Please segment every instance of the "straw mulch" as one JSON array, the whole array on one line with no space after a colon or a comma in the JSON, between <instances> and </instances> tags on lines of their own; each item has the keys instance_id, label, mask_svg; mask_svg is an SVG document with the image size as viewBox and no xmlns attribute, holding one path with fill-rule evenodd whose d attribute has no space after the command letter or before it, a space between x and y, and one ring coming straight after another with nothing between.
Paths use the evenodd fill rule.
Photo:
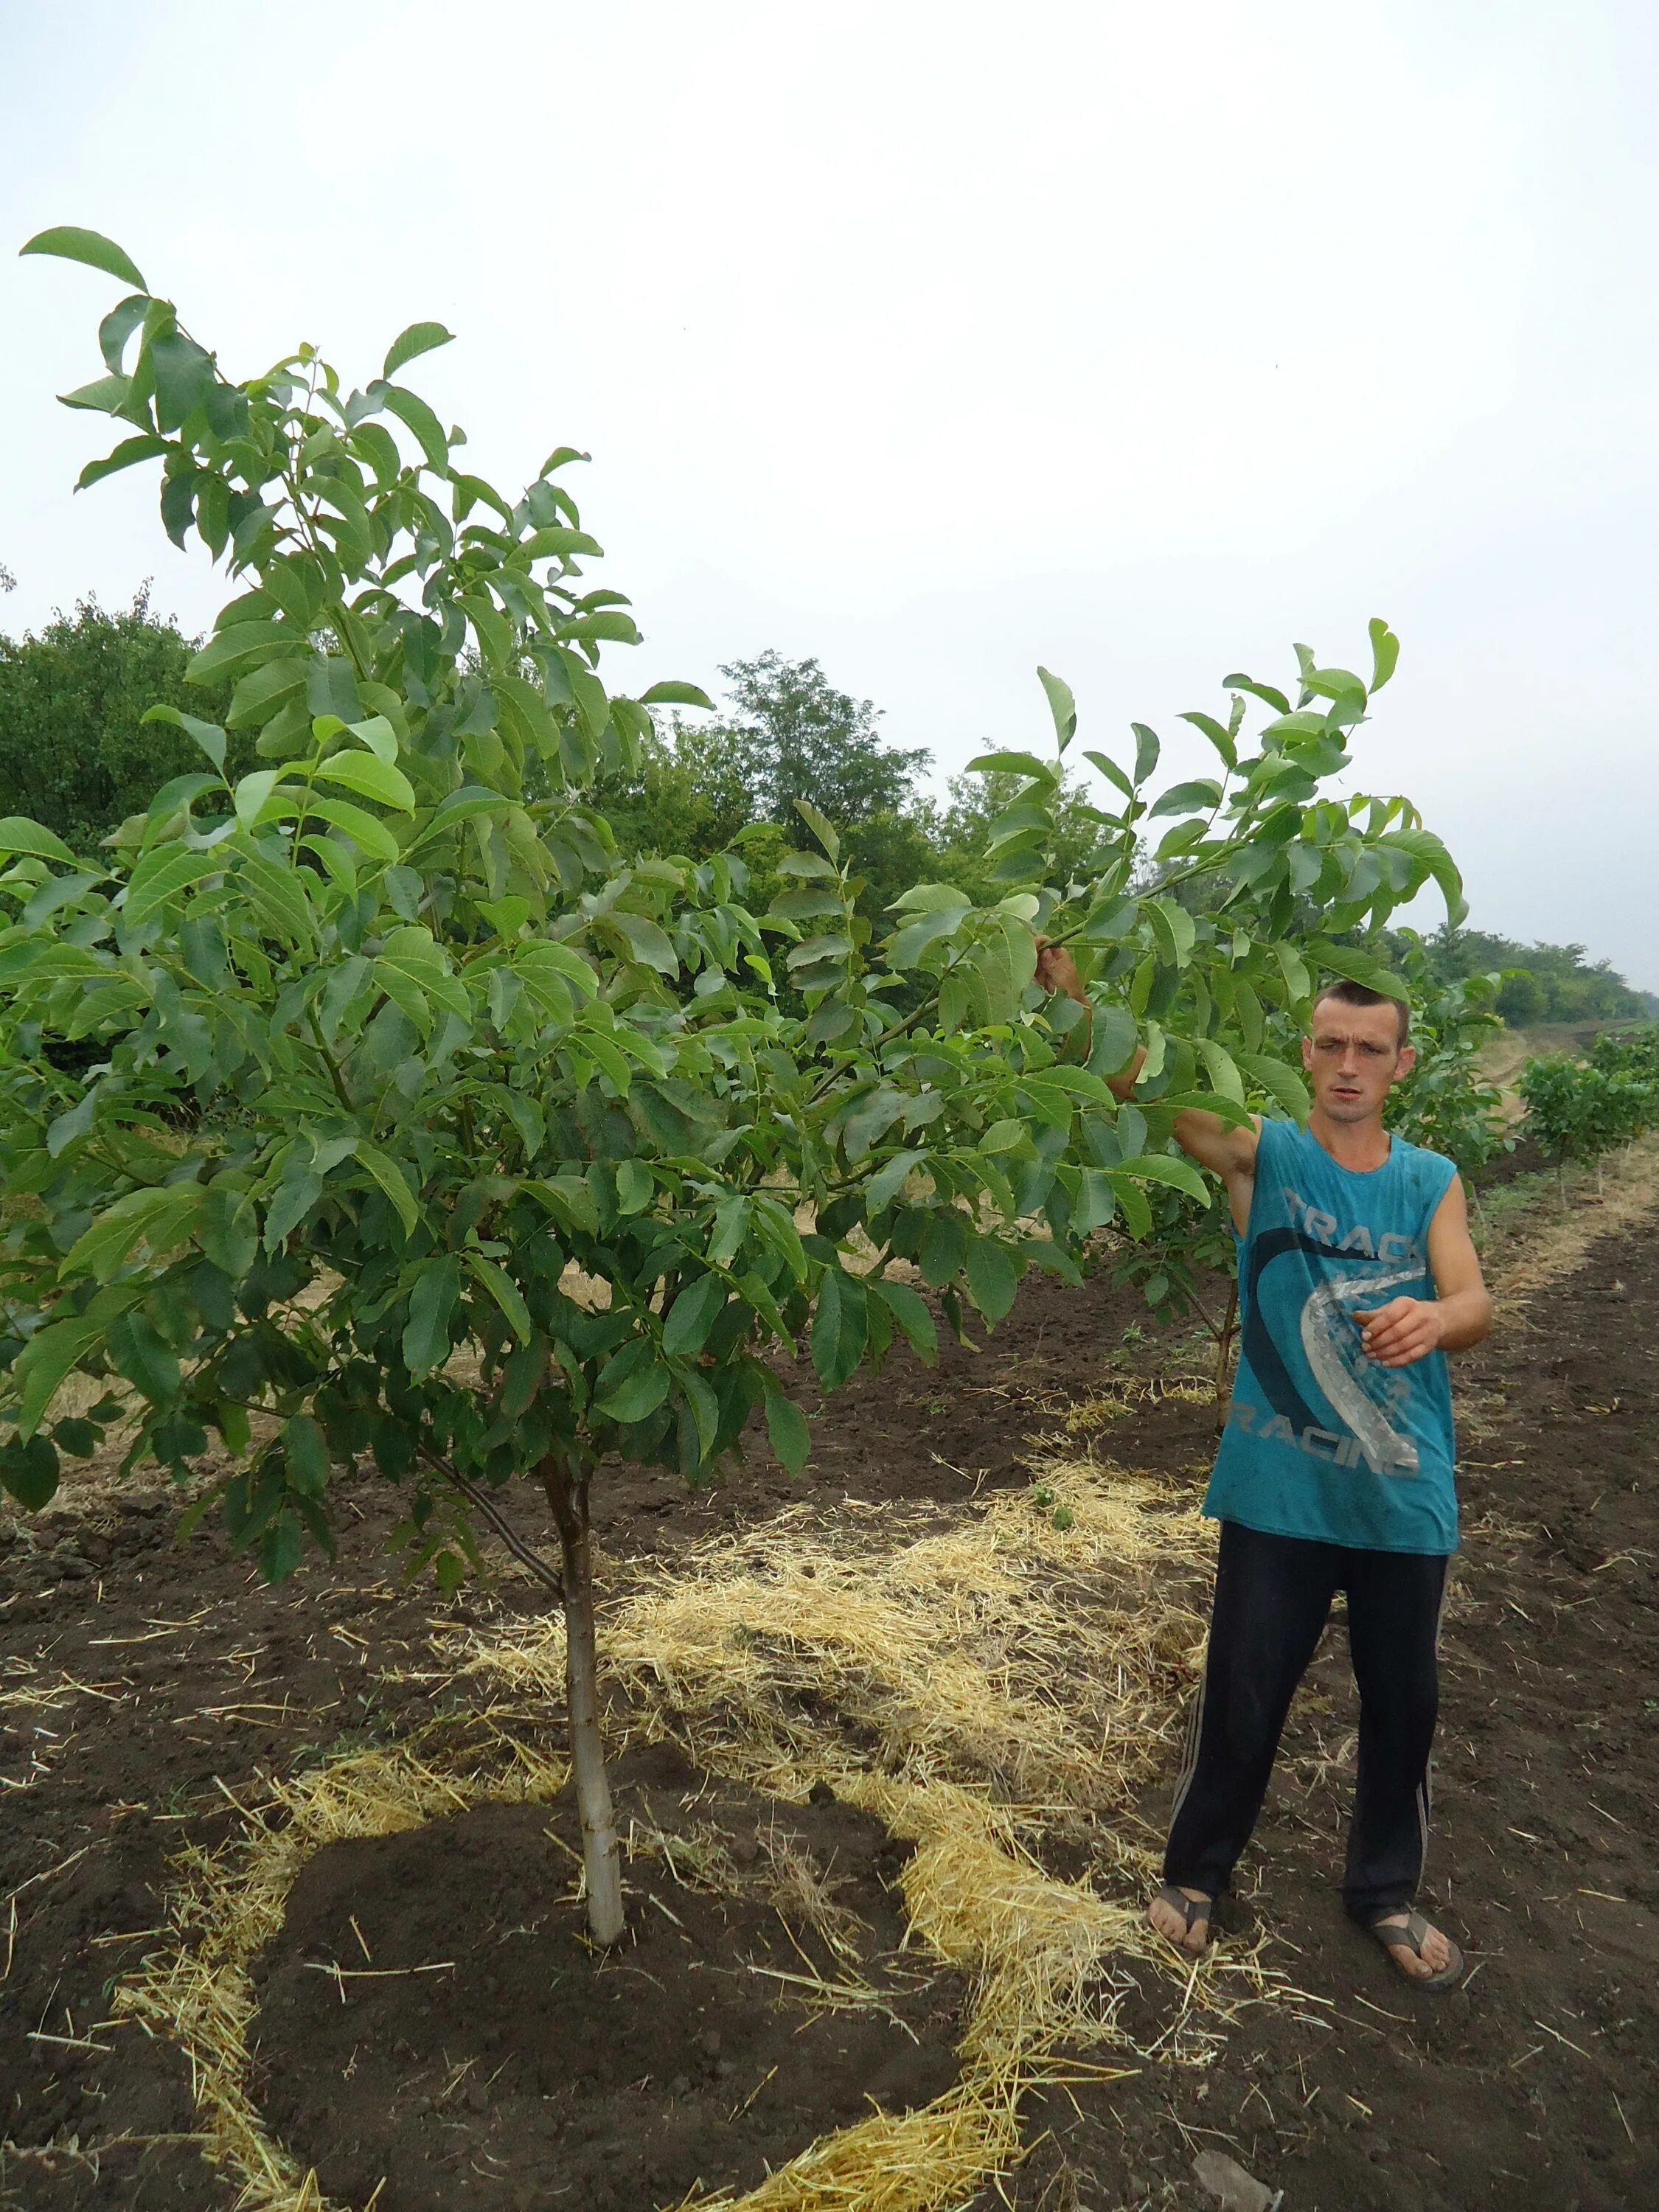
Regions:
<instances>
[{"instance_id":1,"label":"straw mulch","mask_svg":"<svg viewBox=\"0 0 1659 2212\"><path fill-rule=\"evenodd\" d=\"M1034 1489L950 1510L846 1507L829 1517L803 1509L653 1569L606 1613L601 1637L607 1676L626 1693L623 1735L675 1740L700 1766L789 1801L823 1782L917 1845L902 1875L914 1943L969 1975L972 1994L957 2086L922 2112L871 2119L817 2142L741 2200L740 2212L945 2212L1019 2156L1018 2098L1033 2082L1112 2075L1153 2059L1200 2063L1243 2005L1292 1992L1252 1954L1225 1945L1187 1968L1152 1937L1142 1916L1155 1839L1133 1817L1135 1796L1161 1765L1200 1657L1203 1623L1195 1606L1212 1541L1197 1513L1147 1481L1091 1465L1042 1465ZM191 2053L210 2153L240 2178L246 2212L331 2212L314 2181L265 2132L248 2092L249 1963L278 1927L288 1889L308 1855L333 1839L387 1832L492 1796L543 1800L562 1786L567 1769L540 1740L563 1705L562 1630L545 1617L504 1631L458 1636L441 1656L443 1681L471 1691L465 1718L434 1724L414 1747L370 1752L279 1786L232 1851L191 1856L174 1911L175 1942L119 1993L119 2005ZM1135 1964L1172 1976L1182 1999L1158 2042L1138 2050L1119 2015ZM1041 1863L1050 1840L1091 1862L1087 1880L1059 1881ZM720 1852L712 1851L681 1878L720 1885Z\"/></svg>"}]
</instances>

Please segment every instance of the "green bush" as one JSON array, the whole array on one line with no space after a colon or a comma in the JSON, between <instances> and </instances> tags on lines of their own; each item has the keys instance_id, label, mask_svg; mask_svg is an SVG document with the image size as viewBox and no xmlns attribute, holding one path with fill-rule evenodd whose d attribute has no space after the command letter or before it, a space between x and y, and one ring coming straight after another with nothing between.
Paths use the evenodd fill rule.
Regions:
<instances>
[{"instance_id":1,"label":"green bush","mask_svg":"<svg viewBox=\"0 0 1659 2212\"><path fill-rule=\"evenodd\" d=\"M1493 974L1439 981L1414 932L1401 932L1401 969L1412 995L1412 1034L1418 1058L1413 1071L1394 1091L1386 1115L1389 1125L1406 1139L1451 1158L1466 1177L1514 1145L1503 1115L1501 1093L1480 1072L1477 1057L1483 1044L1504 1025L1496 1006L1503 978Z\"/></svg>"},{"instance_id":2,"label":"green bush","mask_svg":"<svg viewBox=\"0 0 1659 2212\"><path fill-rule=\"evenodd\" d=\"M1622 1065L1615 1050L1587 1062L1557 1054L1527 1061L1518 1085L1528 1109L1522 1131L1559 1166L1569 1160L1587 1162L1639 1136L1659 1122L1659 1074L1644 1071L1652 1048L1643 1047Z\"/></svg>"}]
</instances>

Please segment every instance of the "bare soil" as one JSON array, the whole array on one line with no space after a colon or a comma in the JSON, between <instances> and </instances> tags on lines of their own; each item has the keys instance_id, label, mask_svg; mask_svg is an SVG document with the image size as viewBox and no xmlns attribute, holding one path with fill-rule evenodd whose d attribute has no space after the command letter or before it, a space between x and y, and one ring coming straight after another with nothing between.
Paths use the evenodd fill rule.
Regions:
<instances>
[{"instance_id":1,"label":"bare soil","mask_svg":"<svg viewBox=\"0 0 1659 2212\"><path fill-rule=\"evenodd\" d=\"M555 2191L599 2212L678 2203L696 2185L753 2186L822 2129L929 2103L955 2079L961 1986L898 1956L905 1926L894 1880L908 1851L876 1822L831 1799L787 1806L699 1777L666 1745L629 1754L614 1777L620 1827L674 1840L629 1861L634 1911L629 1942L615 1954L595 1955L571 1902L579 1828L573 1805L485 1804L405 1833L328 1845L307 1864L291 1892L283 1931L261 1960L256 2048L266 2118L335 2197L356 2204L385 2177L381 2203L399 2212L445 2212L459 2200L480 2212L530 2212ZM692 1863L716 1845L737 1867L736 1893L711 1893L676 1879L675 1840ZM798 1905L804 1877L832 1917L818 1926ZM805 1992L812 1979L854 1996L827 2007Z\"/></svg>"},{"instance_id":2,"label":"bare soil","mask_svg":"<svg viewBox=\"0 0 1659 2212\"><path fill-rule=\"evenodd\" d=\"M1309 1999L1248 2014L1218 2063L1032 2100L1027 2164L1005 2187L1024 2209L1208 2205L1188 2172L1197 2148L1225 2148L1303 2212L1473 2212L1476 2206L1596 2212L1659 2204L1659 1884L1651 1859L1659 1658L1659 1408L1647 1348L1659 1327L1659 1260L1644 1226L1603 1244L1462 1369L1467 1534L1447 1622L1438 1800L1427 1903L1468 1947L1476 1972L1448 1998L1413 1993L1342 1919L1335 1891L1355 1721L1338 1624L1298 1702L1238 1908L1243 1937L1269 1934ZM927 2100L948 2081L953 1987L892 1977L894 1859L879 1833L840 1806L768 1807L679 1774L641 1769L625 1782L657 1826L709 1820L740 1842L781 1820L849 1887L861 1974L888 1993L919 2043L877 2010L827 2016L742 2000L732 1962L805 1968L775 1911L658 1887L685 1930L635 1897L637 1984L581 1951L574 1905L538 1917L547 1882L568 1882L568 1817L556 1808L489 1808L380 1843L331 1847L309 1863L262 1973L258 2056L266 2115L343 2202L394 2212L430 2205L593 2203L649 2212L696 2180L743 2184L877 2099L890 2109ZM330 1753L400 1741L428 1718L431 1631L535 1603L522 1581L446 1600L400 1585L382 1552L397 1498L368 1478L349 1486L342 1554L270 1592L210 1530L175 1548L166 1502L140 1492L0 1527L0 2203L10 2212L231 2212L237 2185L202 2158L186 2063L163 2041L108 2020L112 1986L153 1944L171 1858L187 1844L214 1850L240 1826L231 1802ZM1145 1308L1098 1280L1077 1291L1037 1278L981 1352L950 1346L935 1372L902 1355L823 1407L800 1376L815 1456L793 1486L756 1449L727 1486L689 1498L671 1479L622 1469L603 1489L600 1534L613 1584L627 1562L803 1497L951 1500L1027 1479L1028 1438L1121 1401L1109 1450L1189 1492L1212 1448L1211 1407L1144 1379L1203 1371L1202 1339L1144 1342ZM457 1965L425 1978L335 1980L358 1948L352 1912L374 1966ZM739 2125L722 2120L754 2085L761 2054L781 2069ZM1169 2015L1179 1988L1147 1976L1146 2020ZM799 1916L788 1927L822 1972L829 1954ZM586 2052L605 2059L585 2092L570 2081Z\"/></svg>"}]
</instances>

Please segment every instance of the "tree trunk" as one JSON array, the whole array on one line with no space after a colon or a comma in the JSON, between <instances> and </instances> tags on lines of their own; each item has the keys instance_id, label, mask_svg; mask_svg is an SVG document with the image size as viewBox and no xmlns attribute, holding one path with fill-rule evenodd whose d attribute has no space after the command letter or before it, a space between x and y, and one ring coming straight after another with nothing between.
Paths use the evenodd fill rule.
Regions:
<instances>
[{"instance_id":1,"label":"tree trunk","mask_svg":"<svg viewBox=\"0 0 1659 2212\"><path fill-rule=\"evenodd\" d=\"M605 1947L619 1941L625 1928L618 1842L599 1727L587 1477L556 1462L547 1462L542 1470L544 1487L558 1528L562 1550L567 1639L567 1696L572 1762L581 1825L588 1920L593 1941Z\"/></svg>"},{"instance_id":2,"label":"tree trunk","mask_svg":"<svg viewBox=\"0 0 1659 2212\"><path fill-rule=\"evenodd\" d=\"M1224 1425L1224 1392L1227 1383L1231 1348L1236 1333L1238 1303L1237 1285L1236 1279L1230 1286L1228 1303L1222 1328L1217 1336L1217 1358L1215 1370L1213 1408L1216 1428L1218 1433Z\"/></svg>"}]
</instances>

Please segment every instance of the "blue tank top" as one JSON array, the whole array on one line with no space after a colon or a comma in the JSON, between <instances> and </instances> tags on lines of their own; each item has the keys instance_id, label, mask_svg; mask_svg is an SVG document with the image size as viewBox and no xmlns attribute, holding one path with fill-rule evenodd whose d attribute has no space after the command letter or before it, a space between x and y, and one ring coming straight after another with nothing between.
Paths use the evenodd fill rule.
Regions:
<instances>
[{"instance_id":1,"label":"blue tank top","mask_svg":"<svg viewBox=\"0 0 1659 2212\"><path fill-rule=\"evenodd\" d=\"M1456 1170L1449 1160L1393 1136L1386 1164L1370 1173L1344 1169L1308 1131L1286 1121L1261 1121L1251 1214L1238 1248L1241 1352L1229 1413L1204 1509L1208 1515L1270 1533L1356 1547L1443 1554L1457 1549L1453 1418L1448 1361L1438 1350L1406 1368L1385 1369L1365 1358L1353 1314L1399 1297L1434 1297L1427 1254L1428 1226Z\"/></svg>"}]
</instances>

